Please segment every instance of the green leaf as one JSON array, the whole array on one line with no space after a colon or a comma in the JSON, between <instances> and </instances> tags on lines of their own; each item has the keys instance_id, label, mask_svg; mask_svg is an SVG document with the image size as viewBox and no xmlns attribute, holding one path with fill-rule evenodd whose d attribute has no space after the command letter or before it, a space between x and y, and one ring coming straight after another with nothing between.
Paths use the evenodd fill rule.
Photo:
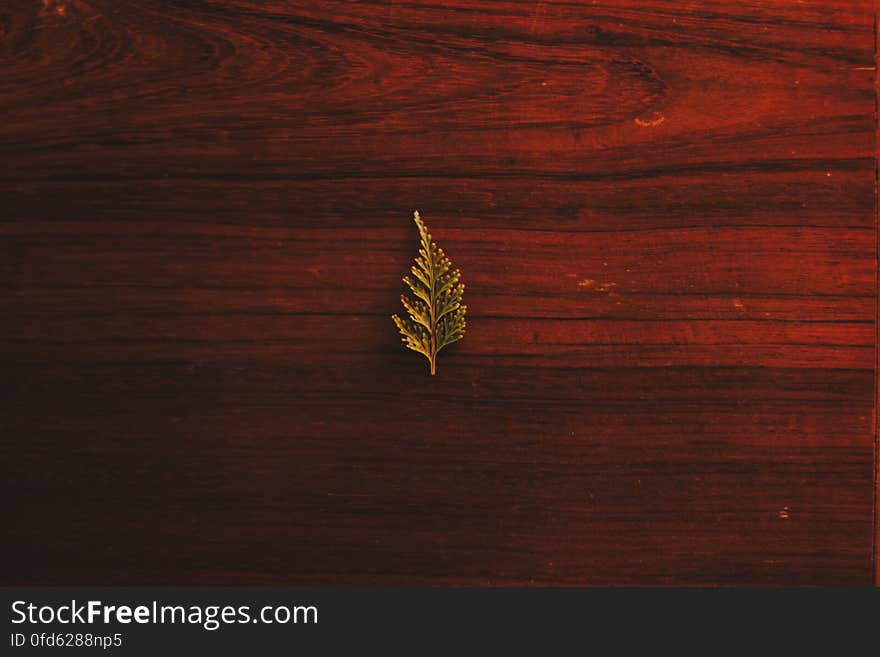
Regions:
<instances>
[{"instance_id":1,"label":"green leaf","mask_svg":"<svg viewBox=\"0 0 880 657\"><path fill-rule=\"evenodd\" d=\"M462 304L464 284L460 282L460 273L459 269L451 270L452 264L441 248L434 241L416 210L413 217L420 235L420 248L411 271L412 277L407 275L403 279L415 298L401 295L401 302L407 312L407 318L391 315L406 347L422 354L428 359L431 375L435 375L437 355L441 349L463 338L466 326L466 306Z\"/></svg>"}]
</instances>

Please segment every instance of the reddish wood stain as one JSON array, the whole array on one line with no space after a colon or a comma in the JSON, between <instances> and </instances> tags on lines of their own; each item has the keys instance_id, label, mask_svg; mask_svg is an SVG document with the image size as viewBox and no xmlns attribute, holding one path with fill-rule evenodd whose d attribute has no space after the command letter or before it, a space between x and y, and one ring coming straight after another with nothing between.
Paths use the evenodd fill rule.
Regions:
<instances>
[{"instance_id":1,"label":"reddish wood stain","mask_svg":"<svg viewBox=\"0 0 880 657\"><path fill-rule=\"evenodd\" d=\"M4 484L5 584L870 584L876 571L877 256L874 7L870 0L785 2L513 2L475 0L384 2L11 0L0 5L0 200ZM416 240L410 217L416 207L463 275L469 309L469 335L442 356L437 377L427 377L423 360L403 350L390 320Z\"/></svg>"}]
</instances>

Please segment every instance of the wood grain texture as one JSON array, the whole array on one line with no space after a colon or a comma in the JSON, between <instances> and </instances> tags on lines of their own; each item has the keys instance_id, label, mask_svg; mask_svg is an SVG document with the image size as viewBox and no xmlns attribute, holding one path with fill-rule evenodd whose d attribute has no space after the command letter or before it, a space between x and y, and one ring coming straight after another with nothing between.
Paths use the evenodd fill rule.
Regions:
<instances>
[{"instance_id":1,"label":"wood grain texture","mask_svg":"<svg viewBox=\"0 0 880 657\"><path fill-rule=\"evenodd\" d=\"M877 283L875 7L870 0L639 2L422 1L372 2L11 0L0 5L0 235L0 338L5 517L3 577L6 584L393 584L866 585L875 580ZM416 207L464 277L469 335L441 355L437 377L427 377L423 359L401 348L391 318L417 241L410 215Z\"/></svg>"}]
</instances>

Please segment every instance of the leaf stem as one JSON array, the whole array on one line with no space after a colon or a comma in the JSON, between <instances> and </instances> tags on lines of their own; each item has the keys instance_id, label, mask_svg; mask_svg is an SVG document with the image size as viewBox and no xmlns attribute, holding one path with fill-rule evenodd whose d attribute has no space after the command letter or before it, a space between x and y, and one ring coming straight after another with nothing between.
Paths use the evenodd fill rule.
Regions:
<instances>
[{"instance_id":1,"label":"leaf stem","mask_svg":"<svg viewBox=\"0 0 880 657\"><path fill-rule=\"evenodd\" d=\"M436 293L437 283L436 266L430 237L421 223L417 210L414 214L416 221L420 224L420 230L423 247L427 255L426 257L429 267L428 271L430 284L429 296L430 296L429 310L430 314L430 322L431 352L429 357L430 369L430 374L433 376L436 372L436 358L437 354L436 335L437 328L436 305L437 300Z\"/></svg>"}]
</instances>

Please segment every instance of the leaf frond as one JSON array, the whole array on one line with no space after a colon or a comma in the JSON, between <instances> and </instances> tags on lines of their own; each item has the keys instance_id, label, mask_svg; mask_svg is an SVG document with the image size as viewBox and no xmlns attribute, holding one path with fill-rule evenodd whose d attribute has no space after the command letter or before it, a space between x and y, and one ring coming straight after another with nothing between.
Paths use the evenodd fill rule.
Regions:
<instances>
[{"instance_id":1,"label":"leaf frond","mask_svg":"<svg viewBox=\"0 0 880 657\"><path fill-rule=\"evenodd\" d=\"M461 275L458 269L452 270L452 263L441 248L434 241L417 210L414 214L414 221L419 231L420 247L409 274L402 279L413 294L413 299L401 294L401 302L408 316L391 315L406 347L423 354L429 361L431 374L435 374L437 353L446 346L463 338L466 326L466 307L462 302L465 285L460 281Z\"/></svg>"}]
</instances>

